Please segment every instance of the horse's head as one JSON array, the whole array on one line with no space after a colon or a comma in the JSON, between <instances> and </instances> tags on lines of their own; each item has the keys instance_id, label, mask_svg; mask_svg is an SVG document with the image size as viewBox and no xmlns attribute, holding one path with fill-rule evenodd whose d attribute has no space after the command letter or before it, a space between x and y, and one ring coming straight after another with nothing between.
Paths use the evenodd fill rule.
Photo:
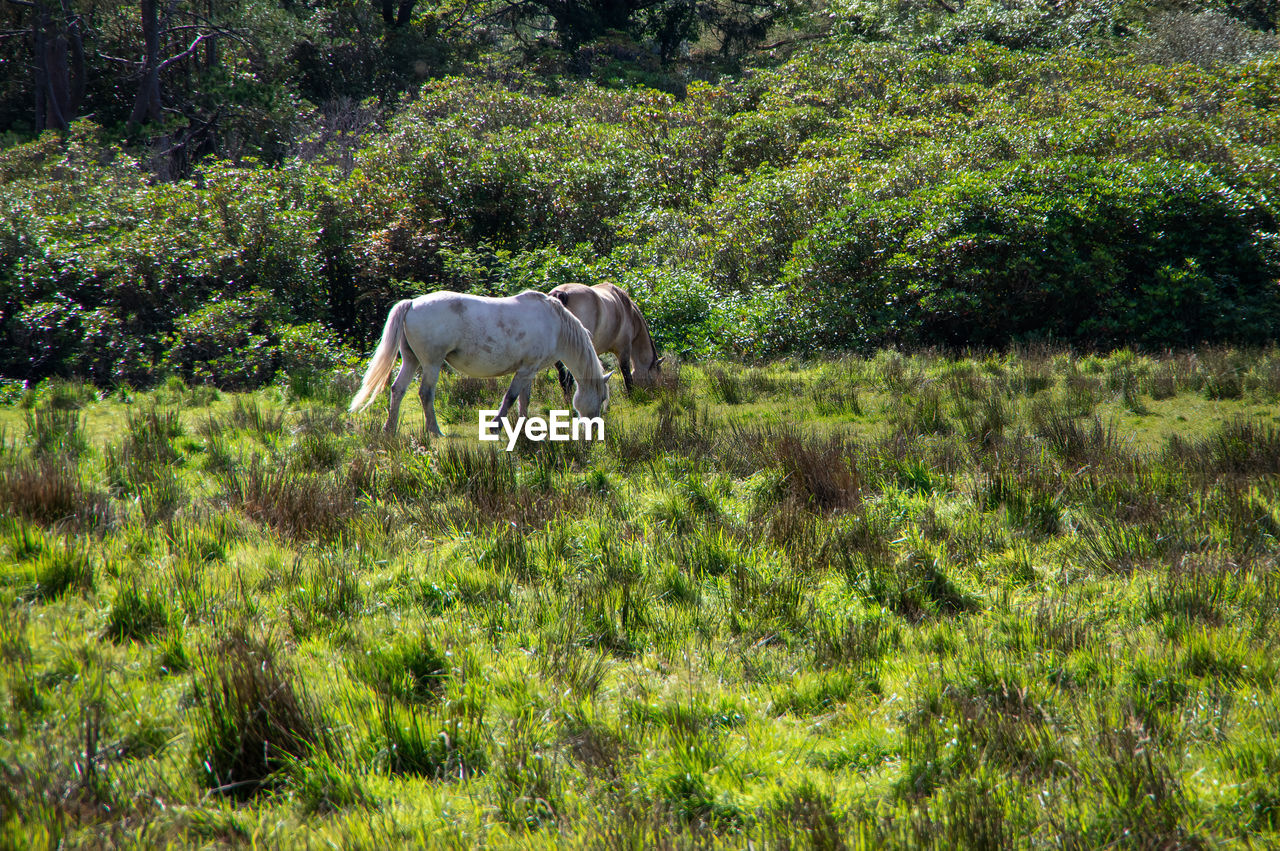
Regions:
<instances>
[{"instance_id":1,"label":"horse's head","mask_svg":"<svg viewBox=\"0 0 1280 851\"><path fill-rule=\"evenodd\" d=\"M664 358L655 355L650 358L647 366L640 365L643 361L637 363L633 373L633 380L642 385L652 385L657 383L661 375L661 365Z\"/></svg>"},{"instance_id":2,"label":"horse's head","mask_svg":"<svg viewBox=\"0 0 1280 851\"><path fill-rule=\"evenodd\" d=\"M580 417L591 418L603 416L609 402L609 391L608 380L613 372L605 373L602 379L595 381L589 379L577 381L572 405L575 411Z\"/></svg>"}]
</instances>

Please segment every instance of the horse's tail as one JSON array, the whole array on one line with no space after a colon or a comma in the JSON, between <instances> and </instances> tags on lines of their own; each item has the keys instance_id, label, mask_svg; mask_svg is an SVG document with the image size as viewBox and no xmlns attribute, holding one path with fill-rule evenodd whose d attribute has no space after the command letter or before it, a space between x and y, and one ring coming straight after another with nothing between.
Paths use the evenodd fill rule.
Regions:
<instances>
[{"instance_id":1,"label":"horse's tail","mask_svg":"<svg viewBox=\"0 0 1280 851\"><path fill-rule=\"evenodd\" d=\"M389 312L380 343L374 353L365 373L361 386L350 404L349 411L354 412L362 410L371 404L387 381L393 367L404 333L404 317L413 302L409 300L402 300L393 306Z\"/></svg>"}]
</instances>

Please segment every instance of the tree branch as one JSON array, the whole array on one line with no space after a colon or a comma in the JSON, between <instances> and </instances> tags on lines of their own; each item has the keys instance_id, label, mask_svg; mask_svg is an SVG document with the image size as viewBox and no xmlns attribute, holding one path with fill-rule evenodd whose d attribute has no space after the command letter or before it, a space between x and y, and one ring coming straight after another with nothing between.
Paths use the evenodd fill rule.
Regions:
<instances>
[{"instance_id":1,"label":"tree branch","mask_svg":"<svg viewBox=\"0 0 1280 851\"><path fill-rule=\"evenodd\" d=\"M828 38L831 33L825 32L802 34L792 37L779 40L771 43L758 46L755 50L765 51L803 42Z\"/></svg>"},{"instance_id":2,"label":"tree branch","mask_svg":"<svg viewBox=\"0 0 1280 851\"><path fill-rule=\"evenodd\" d=\"M184 51L161 62L157 67L157 72L163 72L169 67L193 54L200 43L207 38L216 38L217 34L202 33L196 37L188 47Z\"/></svg>"}]
</instances>

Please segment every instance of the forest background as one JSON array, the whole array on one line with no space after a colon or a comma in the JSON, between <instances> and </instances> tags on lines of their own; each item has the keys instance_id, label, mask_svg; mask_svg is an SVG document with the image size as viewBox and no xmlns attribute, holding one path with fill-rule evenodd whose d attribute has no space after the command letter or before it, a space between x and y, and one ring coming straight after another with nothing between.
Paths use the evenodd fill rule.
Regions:
<instances>
[{"instance_id":1,"label":"forest background","mask_svg":"<svg viewBox=\"0 0 1280 851\"><path fill-rule=\"evenodd\" d=\"M1275 0L1140 3L1111 0L452 0L436 5L410 0L2 0L0 29L0 374L12 380L73 376L104 386L144 386L167 374L235 390L260 386L282 370L327 369L370 347L393 300L440 288L495 294L571 281L613 281L630 290L645 310L661 347L677 355L752 358L897 346L994 347L1041 341L1093 349L1271 341L1280 329L1277 225L1278 77Z\"/></svg>"}]
</instances>

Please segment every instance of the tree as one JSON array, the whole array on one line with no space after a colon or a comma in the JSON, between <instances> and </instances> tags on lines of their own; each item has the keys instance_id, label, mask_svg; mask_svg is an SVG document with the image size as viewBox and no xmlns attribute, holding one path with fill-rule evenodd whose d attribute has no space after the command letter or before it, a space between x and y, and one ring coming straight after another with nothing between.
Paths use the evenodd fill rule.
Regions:
<instances>
[{"instance_id":1,"label":"tree","mask_svg":"<svg viewBox=\"0 0 1280 851\"><path fill-rule=\"evenodd\" d=\"M196 54L202 42L233 33L192 10L179 10L177 0L169 0L161 16L159 0L140 0L140 8L143 50L138 90L128 122L132 128L148 122L160 122L164 116L161 92L161 76L168 69ZM162 45L180 31L195 35L186 48L166 58L162 58ZM179 13L184 23L180 25L174 20ZM216 62L216 52L207 55Z\"/></svg>"},{"instance_id":2,"label":"tree","mask_svg":"<svg viewBox=\"0 0 1280 851\"><path fill-rule=\"evenodd\" d=\"M73 11L70 0L6 0L9 5L21 10L29 20L26 32L30 43L32 82L34 97L34 126L37 131L47 129L67 130L70 123L77 115L84 96L85 74L85 56L81 16Z\"/></svg>"},{"instance_id":3,"label":"tree","mask_svg":"<svg viewBox=\"0 0 1280 851\"><path fill-rule=\"evenodd\" d=\"M403 27L410 22L413 8L416 4L416 0L399 0L398 4L393 0L380 0L382 18L388 26Z\"/></svg>"}]
</instances>

